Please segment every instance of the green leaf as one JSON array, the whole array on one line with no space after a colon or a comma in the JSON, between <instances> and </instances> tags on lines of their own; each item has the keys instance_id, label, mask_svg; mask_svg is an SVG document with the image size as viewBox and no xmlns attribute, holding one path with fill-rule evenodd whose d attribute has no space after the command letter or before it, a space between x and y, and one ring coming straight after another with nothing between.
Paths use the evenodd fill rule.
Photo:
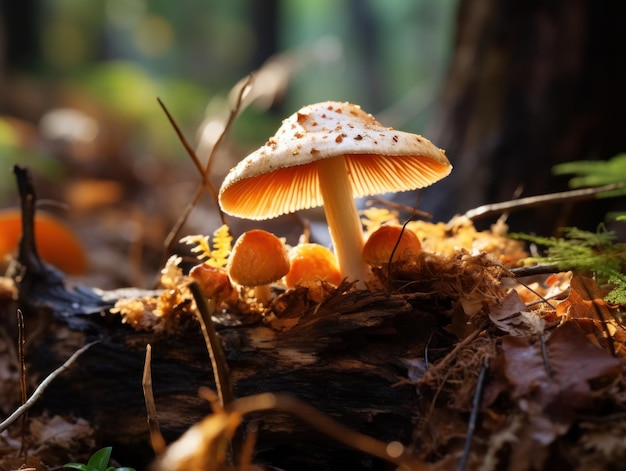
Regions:
<instances>
[{"instance_id":1,"label":"green leaf","mask_svg":"<svg viewBox=\"0 0 626 471\"><path fill-rule=\"evenodd\" d=\"M71 463L64 464L63 467L66 468L76 469L82 471L89 471L88 467L84 464L71 462Z\"/></svg>"},{"instance_id":2,"label":"green leaf","mask_svg":"<svg viewBox=\"0 0 626 471\"><path fill-rule=\"evenodd\" d=\"M106 471L108 463L109 463L110 457L112 451L112 447L106 447L97 451L92 455L87 464L87 469L90 471Z\"/></svg>"}]
</instances>

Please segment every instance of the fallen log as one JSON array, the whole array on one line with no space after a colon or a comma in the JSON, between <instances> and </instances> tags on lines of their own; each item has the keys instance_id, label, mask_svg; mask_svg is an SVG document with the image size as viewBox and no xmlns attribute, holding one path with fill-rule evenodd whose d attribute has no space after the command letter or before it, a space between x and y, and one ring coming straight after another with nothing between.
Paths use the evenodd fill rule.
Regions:
<instances>
[{"instance_id":1,"label":"fallen log","mask_svg":"<svg viewBox=\"0 0 626 471\"><path fill-rule=\"evenodd\" d=\"M427 347L432 359L438 357L438 348L451 344L446 335L432 336L446 320L444 315L451 309L450 301L438 293L427 294L356 291L345 285L338 288L321 303L308 301L305 289L285 292L275 300L271 316L246 318L247 314L220 312L213 319L225 351L235 398L265 392L285 392L301 399L353 429L384 441L411 443L415 421L420 413L420 399L412 382L425 367L424 352ZM197 394L200 387L216 388L206 346L194 315L181 315L175 331L165 332L138 331L122 321L122 316L108 312L117 299L160 295L131 289L109 292L67 284L60 273L39 260L33 237L34 192L25 172L16 168L23 203L24 234L13 273L19 292L18 307L23 310L29 335L28 370L34 382L41 380L76 350L89 342L99 341L48 388L34 410L85 418L96 428L102 444L114 446L118 460L141 469L153 460L141 382L147 344L151 344L153 389L161 430L169 443L210 412L210 405ZM340 445L296 418L283 413L265 413L251 416L259 430L254 461L283 469L381 469L381 461Z\"/></svg>"}]
</instances>

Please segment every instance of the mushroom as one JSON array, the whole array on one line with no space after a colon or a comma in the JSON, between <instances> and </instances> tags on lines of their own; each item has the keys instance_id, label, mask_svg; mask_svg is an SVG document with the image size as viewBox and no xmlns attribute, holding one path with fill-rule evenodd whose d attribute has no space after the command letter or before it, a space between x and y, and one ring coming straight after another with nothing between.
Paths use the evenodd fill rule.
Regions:
<instances>
[{"instance_id":1,"label":"mushroom","mask_svg":"<svg viewBox=\"0 0 626 471\"><path fill-rule=\"evenodd\" d=\"M313 243L301 243L292 248L289 252L290 269L284 278L285 285L289 288L297 286L308 286L322 280L337 286L341 283L342 277L336 265L335 257L329 249L321 245Z\"/></svg>"},{"instance_id":2,"label":"mushroom","mask_svg":"<svg viewBox=\"0 0 626 471\"><path fill-rule=\"evenodd\" d=\"M370 235L363 248L363 260L369 265L373 267L386 265L392 261L402 261L406 260L412 256L420 253L421 249L421 244L416 234L410 230L395 224L389 224L380 227Z\"/></svg>"},{"instance_id":3,"label":"mushroom","mask_svg":"<svg viewBox=\"0 0 626 471\"><path fill-rule=\"evenodd\" d=\"M272 297L269 284L280 279L288 273L290 266L287 251L283 242L274 235L266 231L258 229L253 229L242 234L234 244L228 266L228 270L231 280L242 286L254 288L254 294L258 302L264 305L268 303Z\"/></svg>"},{"instance_id":4,"label":"mushroom","mask_svg":"<svg viewBox=\"0 0 626 471\"><path fill-rule=\"evenodd\" d=\"M233 290L230 280L228 276L223 269L218 268L202 263L193 267L189 272L189 277L197 282L204 297L218 305L230 298Z\"/></svg>"},{"instance_id":5,"label":"mushroom","mask_svg":"<svg viewBox=\"0 0 626 471\"><path fill-rule=\"evenodd\" d=\"M324 206L326 218L340 270L350 281L359 281L359 287L364 287L369 270L362 258L363 234L354 198L389 192L405 191L427 186L450 174L451 166L444 152L423 137L384 127L358 106L350 103L329 101L306 106L285 120L274 136L263 146L248 156L229 172L220 189L219 200L222 210L231 215L255 220L267 219L302 209Z\"/></svg>"}]
</instances>

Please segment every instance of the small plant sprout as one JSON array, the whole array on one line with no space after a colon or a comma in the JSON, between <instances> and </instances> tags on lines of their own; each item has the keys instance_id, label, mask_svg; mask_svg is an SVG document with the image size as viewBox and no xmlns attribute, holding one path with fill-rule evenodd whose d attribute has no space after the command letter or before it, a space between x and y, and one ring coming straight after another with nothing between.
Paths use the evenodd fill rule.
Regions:
<instances>
[{"instance_id":1,"label":"small plant sprout","mask_svg":"<svg viewBox=\"0 0 626 471\"><path fill-rule=\"evenodd\" d=\"M443 151L421 136L384 127L357 105L330 101L306 106L286 119L273 137L262 147L245 158L226 176L219 193L219 200L222 210L231 215L251 219L267 219L304 209L323 206L334 249L342 275L363 289L370 270L361 257L363 234L354 198L386 193L410 190L427 186L447 176L451 170L451 166Z\"/></svg>"},{"instance_id":2,"label":"small plant sprout","mask_svg":"<svg viewBox=\"0 0 626 471\"><path fill-rule=\"evenodd\" d=\"M95 452L86 464L70 462L64 465L64 468L76 469L82 471L135 471L135 469L130 467L119 467L109 466L110 457L112 451L112 447L105 447Z\"/></svg>"}]
</instances>

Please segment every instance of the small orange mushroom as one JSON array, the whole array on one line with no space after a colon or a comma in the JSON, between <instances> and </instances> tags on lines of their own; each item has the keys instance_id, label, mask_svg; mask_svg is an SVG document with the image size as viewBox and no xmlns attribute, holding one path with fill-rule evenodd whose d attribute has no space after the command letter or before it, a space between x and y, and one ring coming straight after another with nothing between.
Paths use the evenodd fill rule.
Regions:
<instances>
[{"instance_id":1,"label":"small orange mushroom","mask_svg":"<svg viewBox=\"0 0 626 471\"><path fill-rule=\"evenodd\" d=\"M329 249L321 245L313 243L303 243L294 247L289 251L290 269L288 274L284 276L284 281L287 287L292 288L298 285L305 286L318 282L322 280L335 285L339 285L343 278L338 268L335 257Z\"/></svg>"},{"instance_id":2,"label":"small orange mushroom","mask_svg":"<svg viewBox=\"0 0 626 471\"><path fill-rule=\"evenodd\" d=\"M82 245L75 235L61 221L49 214L38 211L35 216L35 241L38 252L41 259L68 274L77 275L84 274L87 270L88 261L86 253ZM13 253L17 250L22 231L21 210L14 208L0 210L0 258Z\"/></svg>"},{"instance_id":3,"label":"small orange mushroom","mask_svg":"<svg viewBox=\"0 0 626 471\"><path fill-rule=\"evenodd\" d=\"M242 234L234 244L228 266L229 276L234 282L242 286L254 288L254 294L258 302L264 305L268 303L272 297L269 285L273 282L279 280L288 273L290 267L287 251L284 243L273 234L259 229L253 229Z\"/></svg>"},{"instance_id":4,"label":"small orange mushroom","mask_svg":"<svg viewBox=\"0 0 626 471\"><path fill-rule=\"evenodd\" d=\"M189 273L189 277L197 282L204 297L215 302L218 305L227 300L233 292L233 287L227 274L221 269L210 266L206 263L202 263L193 267Z\"/></svg>"},{"instance_id":5,"label":"small orange mushroom","mask_svg":"<svg viewBox=\"0 0 626 471\"><path fill-rule=\"evenodd\" d=\"M402 261L420 253L421 249L421 244L416 234L410 230L404 229L399 225L390 225L382 226L372 233L364 245L363 252L363 259L369 266L381 266L387 264L391 261Z\"/></svg>"}]
</instances>

